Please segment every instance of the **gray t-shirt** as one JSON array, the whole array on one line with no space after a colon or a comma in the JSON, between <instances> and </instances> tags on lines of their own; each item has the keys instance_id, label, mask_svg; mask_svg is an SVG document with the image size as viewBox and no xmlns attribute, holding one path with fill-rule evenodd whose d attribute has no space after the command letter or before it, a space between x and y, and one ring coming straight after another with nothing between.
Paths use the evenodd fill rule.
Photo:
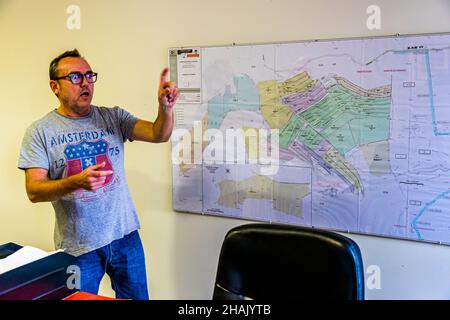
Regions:
<instances>
[{"instance_id":1,"label":"gray t-shirt","mask_svg":"<svg viewBox=\"0 0 450 320\"><path fill-rule=\"evenodd\" d=\"M92 106L91 114L80 118L71 118L60 115L56 110L50 112L41 119L33 123L27 130L23 139L18 164L19 169L36 168L43 168L49 170L49 179L61 179L78 173L90 166L104 162L107 164L102 170L113 170L113 174L107 177L104 186L94 192L80 189L52 202L56 215L54 237L56 249L65 249L68 253L77 256L102 247L140 228L138 217L129 192L124 170L124 142L131 137L132 131L138 119L120 107L109 108Z\"/></svg>"}]
</instances>

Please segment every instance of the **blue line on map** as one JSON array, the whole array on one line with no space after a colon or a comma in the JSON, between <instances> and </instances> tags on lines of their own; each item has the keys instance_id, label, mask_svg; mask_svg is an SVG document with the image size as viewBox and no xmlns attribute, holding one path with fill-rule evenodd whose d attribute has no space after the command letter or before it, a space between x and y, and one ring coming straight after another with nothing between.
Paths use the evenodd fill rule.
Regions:
<instances>
[{"instance_id":1,"label":"blue line on map","mask_svg":"<svg viewBox=\"0 0 450 320\"><path fill-rule=\"evenodd\" d=\"M419 231L418 230L416 225L417 221L421 216L421 215L438 201L450 193L450 190L446 190L448 191L442 193L435 198L430 202L426 203L426 205L421 209L417 215L413 220L411 223L411 226L412 228L415 232L418 240L423 240L423 238Z\"/></svg>"},{"instance_id":2,"label":"blue line on map","mask_svg":"<svg viewBox=\"0 0 450 320\"><path fill-rule=\"evenodd\" d=\"M415 55L416 54L424 54L425 58L426 70L427 68L428 84L429 98L432 118L433 132L435 136L446 135L450 135L450 132L439 132L437 128L435 108L434 101L434 97L432 80L430 58L429 53L429 49L418 49L413 51ZM424 213L432 206L438 201L450 193L450 190L442 193L436 197L430 202L426 203L426 205L422 208L414 219L411 223L411 228L416 234L418 240L423 240L423 238L417 227L417 222ZM405 54L411 52L410 50L403 50L395 52Z\"/></svg>"},{"instance_id":3,"label":"blue line on map","mask_svg":"<svg viewBox=\"0 0 450 320\"><path fill-rule=\"evenodd\" d=\"M427 50L422 50L425 54L427 72L428 76L428 86L429 90L430 104L432 115L433 131L435 136L444 135L450 135L450 132L438 132L436 123L436 119L434 101L434 96L432 82L431 69L429 53L429 52L428 48Z\"/></svg>"}]
</instances>

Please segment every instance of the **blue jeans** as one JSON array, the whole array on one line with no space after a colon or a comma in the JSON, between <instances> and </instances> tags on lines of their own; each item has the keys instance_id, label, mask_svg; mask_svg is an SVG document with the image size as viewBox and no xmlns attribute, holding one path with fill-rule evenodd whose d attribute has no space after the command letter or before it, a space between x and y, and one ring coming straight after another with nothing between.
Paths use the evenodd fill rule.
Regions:
<instances>
[{"instance_id":1,"label":"blue jeans","mask_svg":"<svg viewBox=\"0 0 450 320\"><path fill-rule=\"evenodd\" d=\"M137 229L120 239L116 240L105 246L77 257L76 265L80 267L80 273L81 291L97 294L101 280L106 272L110 277L112 287L115 292L117 298L144 300L149 300L147 285L145 262L143 247Z\"/></svg>"}]
</instances>

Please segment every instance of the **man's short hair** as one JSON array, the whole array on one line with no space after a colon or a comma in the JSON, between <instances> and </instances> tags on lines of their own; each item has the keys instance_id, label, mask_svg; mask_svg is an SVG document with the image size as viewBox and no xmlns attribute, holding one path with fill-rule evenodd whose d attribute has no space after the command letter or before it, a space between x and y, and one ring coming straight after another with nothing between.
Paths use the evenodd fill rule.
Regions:
<instances>
[{"instance_id":1,"label":"man's short hair","mask_svg":"<svg viewBox=\"0 0 450 320\"><path fill-rule=\"evenodd\" d=\"M77 49L72 49L74 50L67 51L61 54L52 60L50 64L49 73L50 80L55 80L57 77L57 70L58 64L60 60L67 57L71 57L82 58L82 57Z\"/></svg>"}]
</instances>

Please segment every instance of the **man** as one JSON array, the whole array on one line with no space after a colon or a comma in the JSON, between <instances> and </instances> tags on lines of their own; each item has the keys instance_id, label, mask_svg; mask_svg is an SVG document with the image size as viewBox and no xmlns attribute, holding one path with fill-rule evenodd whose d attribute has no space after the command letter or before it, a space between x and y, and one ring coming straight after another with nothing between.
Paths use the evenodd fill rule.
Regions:
<instances>
[{"instance_id":1,"label":"man","mask_svg":"<svg viewBox=\"0 0 450 320\"><path fill-rule=\"evenodd\" d=\"M50 64L50 88L59 100L59 106L29 127L22 141L18 167L25 170L27 195L32 202L51 201L56 214L54 238L56 246L77 257L77 264L81 269L81 290L97 294L100 282L106 271L110 278L117 298L148 299L144 253L138 231L140 227L138 217L129 192L124 172L124 142L136 140L151 142L164 142L168 140L173 128L173 107L179 95L179 91L173 82L168 81L168 68L162 71L158 94L159 107L157 119L153 122L138 119L120 107L108 108L91 105L97 73L93 72L87 61L74 49L58 56Z\"/></svg>"}]
</instances>

